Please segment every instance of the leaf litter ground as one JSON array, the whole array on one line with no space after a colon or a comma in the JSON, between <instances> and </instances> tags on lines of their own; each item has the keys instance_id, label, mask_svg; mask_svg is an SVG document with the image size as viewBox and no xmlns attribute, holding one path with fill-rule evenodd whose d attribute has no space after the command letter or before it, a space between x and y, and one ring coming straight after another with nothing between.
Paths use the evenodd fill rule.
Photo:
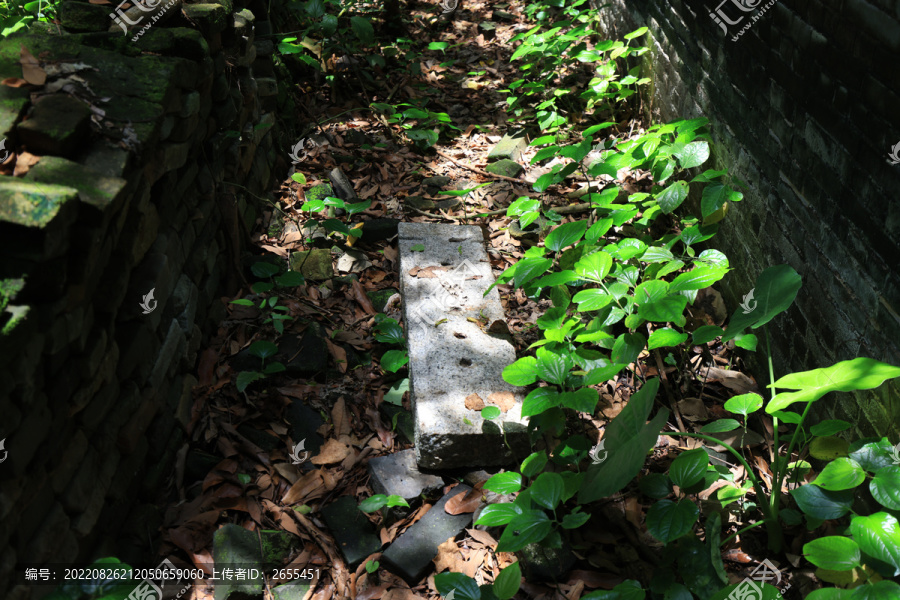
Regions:
<instances>
[{"instance_id":1,"label":"leaf litter ground","mask_svg":"<svg viewBox=\"0 0 900 600\"><path fill-rule=\"evenodd\" d=\"M283 334L300 338L313 321L323 327L330 368L324 373L304 380L277 374L238 393L233 358L257 339L276 339L272 327L262 327L258 309L228 304L228 315L200 357L193 407L181 416L190 436L190 449L205 451L218 461L203 478L192 480L185 470L187 447L180 452L169 492L179 498L166 510L160 554L181 563L212 564L212 532L227 522L252 530L283 530L296 536L295 550L284 559L288 568L318 568L320 573L305 599L411 600L439 598L432 574L411 586L384 569L368 574L364 564L351 572L320 515L321 508L343 494L362 500L372 495L366 470L368 459L410 446L379 408L388 399L410 409L408 395L390 394L400 376L382 372L377 359L388 348L372 339L376 313L371 292L390 297L384 312L400 320L397 244L390 239L375 243L335 244L339 277L320 283L308 282L279 297L294 319ZM527 27L524 23L500 24L489 42L478 31L478 15L488 7L472 2L441 36L452 48L445 53L423 51L419 79L407 78L366 100L427 98L451 115L461 134L423 154L399 145L400 130L364 111L349 111L359 100L338 107L323 97L303 96L297 99L323 123L319 129L327 144L307 144L294 168L283 165L287 174L275 209L266 209L253 234L259 252L287 259L291 252L311 249L302 228L309 216L300 212L306 190L328 180L327 172L340 166L348 175L359 198L373 202L368 210L352 217L352 223L385 217L419 222L441 220L479 225L483 229L496 275L521 258L526 247L509 233L505 207L520 196L535 196L530 184L553 165L528 167L518 180L486 174L487 154L507 127L504 96L496 91L517 77L506 40ZM653 570L660 544L647 533L643 518L652 501L631 485L618 495L590 506L593 520L572 534L577 564L564 581L554 584L523 582L521 596L575 599L594 589L611 589L628 577L643 580ZM730 348L712 342L693 349L688 372L679 373L644 354L633 368L646 377L662 375L681 398L673 408L679 423L671 428L694 431L725 414L721 404L730 397L756 388L755 381L738 371ZM495 551L499 531L470 528L457 540L448 540L438 547L434 572L460 572L488 584L516 557ZM583 414L569 424L569 434L580 433L597 444L606 423L620 412L641 381L630 375L598 385L601 401L596 415ZM508 326L520 353L539 338L535 322L550 304L525 298L523 291L500 285ZM287 409L299 401L323 416L321 449L303 465L292 464L291 451L295 444ZM437 498L427 498L399 522L384 527L379 513L369 516L386 545L424 515ZM449 198L420 183L426 177L449 177L448 189L467 189L482 183L490 184L467 195L453 208L439 208ZM662 436L642 476L665 472L678 451L672 439ZM689 317L701 324L721 324L726 316L720 295L710 288L709 301ZM769 427L764 438L744 440L747 454L766 471L773 432ZM572 178L549 194L550 204L562 209L577 198L584 183ZM724 554L734 568L732 579L739 582L751 560L740 537ZM628 192L648 191L651 183L646 172L622 172L618 183ZM624 138L643 129L638 118L619 123L610 134ZM472 513L483 500L477 494L448 510ZM212 598L213 589L199 584L190 589L191 598ZM354 130L384 146L352 144ZM739 485L745 476L740 466L726 461ZM727 515L735 530L743 523L740 512ZM424 197L423 210L406 201L412 195ZM306 186L290 179L295 172L304 173ZM268 599L278 581L269 580L264 593ZM698 494L705 502L716 488ZM233 299L254 296L244 289ZM478 219L474 215L487 212L501 213ZM691 439L681 449L698 447ZM324 118L344 113L342 120ZM628 235L628 224L617 232Z\"/></svg>"}]
</instances>

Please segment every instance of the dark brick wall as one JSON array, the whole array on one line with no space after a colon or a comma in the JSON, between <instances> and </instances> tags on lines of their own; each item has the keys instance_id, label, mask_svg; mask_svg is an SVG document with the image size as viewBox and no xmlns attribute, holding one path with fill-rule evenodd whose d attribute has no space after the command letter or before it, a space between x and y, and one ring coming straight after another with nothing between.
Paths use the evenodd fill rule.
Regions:
<instances>
[{"instance_id":1,"label":"dark brick wall","mask_svg":"<svg viewBox=\"0 0 900 600\"><path fill-rule=\"evenodd\" d=\"M779 263L790 264L804 279L796 304L771 326L777 374L828 366L837 361L864 355L900 366L900 165L889 164L889 149L900 141L900 4L894 0L785 0L755 3L756 9L744 13L730 0L720 8L730 22L727 36L709 14L720 7L719 2L673 1L633 2L610 0L611 6L601 11L606 37L616 39L643 25L650 27L650 52L645 55L644 70L654 79L643 105L655 122L702 116L709 118L716 147L711 165L728 168L752 188L741 203L734 205L713 243L728 255L734 268L721 286L730 306L735 307L763 269ZM855 435L890 434L895 443L900 429L900 386L893 382L874 392L827 396L817 404L814 421L831 416L855 423ZM760 382L768 378L759 368Z\"/></svg>"},{"instance_id":2,"label":"dark brick wall","mask_svg":"<svg viewBox=\"0 0 900 600\"><path fill-rule=\"evenodd\" d=\"M0 433L8 453L0 468L0 597L26 600L42 595L36 588L13 584L24 575L20 563L66 565L112 555L128 560L149 560L147 540L157 537L160 517L152 507L167 491L178 452L185 446L202 337L223 318L228 266L242 245L240 230L253 228L257 210L242 188L262 197L274 186L271 165L276 164L276 111L293 112L279 101L271 41L255 41L253 13L224 0L218 4L185 5L179 18L156 24L135 42L118 30L108 34L110 7L73 3L64 13L94 33L58 35L55 28L0 40L0 78L21 77L20 45L46 64L76 64L91 93L76 89L44 96L0 85L0 137L6 138L6 150L41 156L25 177L0 176L0 287L10 299L0 327L11 329L0 337ZM138 304L152 288L158 305L145 315ZM9 310L29 312L12 328ZM25 280L24 288L10 292L12 283ZM265 15L262 3L252 9Z\"/></svg>"}]
</instances>

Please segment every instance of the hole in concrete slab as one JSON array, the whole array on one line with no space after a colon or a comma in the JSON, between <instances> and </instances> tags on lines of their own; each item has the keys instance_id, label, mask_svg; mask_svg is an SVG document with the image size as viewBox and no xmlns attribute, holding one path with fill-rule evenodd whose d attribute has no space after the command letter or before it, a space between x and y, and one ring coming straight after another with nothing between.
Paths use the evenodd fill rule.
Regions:
<instances>
[{"instance_id":1,"label":"hole in concrete slab","mask_svg":"<svg viewBox=\"0 0 900 600\"><path fill-rule=\"evenodd\" d=\"M471 360L466 358L462 358L461 360L460 358L459 364L463 366L470 366L474 363Z\"/></svg>"},{"instance_id":2,"label":"hole in concrete slab","mask_svg":"<svg viewBox=\"0 0 900 600\"><path fill-rule=\"evenodd\" d=\"M451 262L447 261L441 261L441 266L448 266L452 264Z\"/></svg>"},{"instance_id":3,"label":"hole in concrete slab","mask_svg":"<svg viewBox=\"0 0 900 600\"><path fill-rule=\"evenodd\" d=\"M454 332L454 336L459 339L466 339L467 336L463 334L458 332Z\"/></svg>"}]
</instances>

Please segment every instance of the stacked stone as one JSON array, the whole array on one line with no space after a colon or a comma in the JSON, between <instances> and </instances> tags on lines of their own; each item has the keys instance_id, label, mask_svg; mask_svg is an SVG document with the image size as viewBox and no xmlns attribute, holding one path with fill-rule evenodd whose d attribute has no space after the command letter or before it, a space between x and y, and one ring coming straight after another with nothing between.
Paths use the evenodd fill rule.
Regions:
<instances>
[{"instance_id":1,"label":"stacked stone","mask_svg":"<svg viewBox=\"0 0 900 600\"><path fill-rule=\"evenodd\" d=\"M89 32L59 36L36 32L0 39L0 75L21 78L20 45L45 64L79 64L78 75L91 91L31 96L27 88L0 87L0 138L6 137L5 151L24 150L42 158L24 177L0 177L0 312L0 416L0 437L8 454L0 466L0 578L0 598L29 599L33 588L14 584L23 574L13 571L16 563L59 564L88 561L102 554L129 558L128 540L156 534L150 503L164 486L185 441L202 332L223 318L222 286L228 248L233 258L240 250L240 218L251 229L258 211L238 185L261 197L271 186L276 153L273 132L278 107L272 42L256 42L254 14L225 0L220 3L185 5L178 19L155 24L134 43L130 37L92 33L107 30L112 20L94 15L110 7L71 2L62 17L69 31ZM152 288L157 306L146 315L140 305ZM122 531L123 524L132 524L141 531Z\"/></svg>"}]
</instances>

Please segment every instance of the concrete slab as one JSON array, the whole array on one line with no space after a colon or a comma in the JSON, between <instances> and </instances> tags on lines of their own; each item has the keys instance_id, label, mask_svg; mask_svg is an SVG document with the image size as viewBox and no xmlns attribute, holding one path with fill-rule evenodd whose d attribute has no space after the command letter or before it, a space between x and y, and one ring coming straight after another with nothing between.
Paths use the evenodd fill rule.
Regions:
<instances>
[{"instance_id":1,"label":"concrete slab","mask_svg":"<svg viewBox=\"0 0 900 600\"><path fill-rule=\"evenodd\" d=\"M381 548L381 542L376 533L374 527L360 510L354 496L342 496L331 503L324 506L321 512L339 547L350 569L354 570L363 560Z\"/></svg>"},{"instance_id":2,"label":"concrete slab","mask_svg":"<svg viewBox=\"0 0 900 600\"><path fill-rule=\"evenodd\" d=\"M401 223L399 228L400 280L409 353L410 389L414 415L416 456L419 467L439 469L507 464L525 456L528 450L527 420L520 416L524 391L503 381L501 371L515 360L515 350L508 335L490 333L468 318L488 323L505 318L496 288L485 296L484 292L494 281L479 227L421 223ZM484 405L498 403L508 410L493 422L483 420L478 409L467 408L467 399L476 393ZM469 406L480 405L470 400Z\"/></svg>"},{"instance_id":3,"label":"concrete slab","mask_svg":"<svg viewBox=\"0 0 900 600\"><path fill-rule=\"evenodd\" d=\"M439 476L420 472L416 463L415 451L411 449L371 459L368 465L372 477L370 483L376 494L393 495L398 495L408 501L418 498L421 494L436 490L444 485L443 479Z\"/></svg>"},{"instance_id":4,"label":"concrete slab","mask_svg":"<svg viewBox=\"0 0 900 600\"><path fill-rule=\"evenodd\" d=\"M445 494L423 517L393 542L383 554L382 559L388 569L402 577L411 584L420 580L437 554L439 545L448 539L456 536L471 523L472 514L449 515L443 508L449 499L459 494L468 492L472 489L465 485L458 485Z\"/></svg>"}]
</instances>

